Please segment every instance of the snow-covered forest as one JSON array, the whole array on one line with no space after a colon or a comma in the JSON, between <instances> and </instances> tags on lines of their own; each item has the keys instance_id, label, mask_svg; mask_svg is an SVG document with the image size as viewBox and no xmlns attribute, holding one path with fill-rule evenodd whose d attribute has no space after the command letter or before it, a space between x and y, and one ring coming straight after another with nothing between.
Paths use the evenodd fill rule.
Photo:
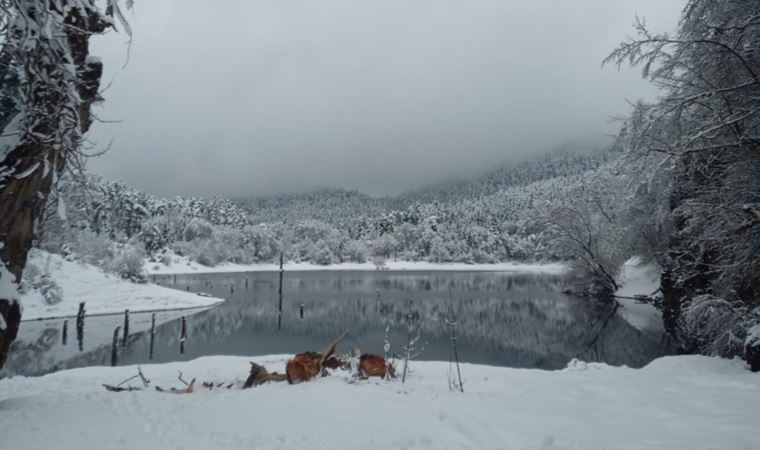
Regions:
<instances>
[{"instance_id":1,"label":"snow-covered forest","mask_svg":"<svg viewBox=\"0 0 760 450\"><path fill-rule=\"evenodd\" d=\"M60 144L70 147L68 172L60 159L14 163L14 148L30 142L23 133L34 123L22 107L24 95L16 88L29 81L19 69L36 63L4 46L3 125L13 139L4 141L4 178L18 183L39 176L43 183L21 247L7 240L19 225L18 214L10 209L3 214L6 244L0 252L12 252L19 262L11 272L20 274L24 262L16 254L31 245L92 264L131 280L142 280L145 259L160 265L180 256L203 265L275 263L282 252L286 261L326 265L344 262L374 262L380 269L387 260L473 263L565 261L572 265L576 291L606 297L619 289L619 272L625 261L635 256L662 267L661 289L652 301L661 309L668 334L683 351L743 356L750 330L758 321L758 276L760 272L757 168L758 110L755 95L760 74L754 43L758 30L751 13L758 6L748 1L710 3L696 0L687 4L675 34L653 34L640 19L634 37L622 43L605 61L610 65L643 67L643 76L663 93L656 101L636 103L630 116L622 120L620 134L602 149L572 148L512 164L473 179L439 184L389 197L373 197L354 190L335 189L264 197L161 198L83 171L79 143L90 122L84 115L64 119L80 123L80 131L70 131L65 121L54 125L67 132ZM130 30L116 3L112 3L103 24L115 21ZM72 57L93 71L101 64L82 51ZM66 100L83 108L86 85ZM10 12L19 8L14 1L2 7ZM4 195L17 195L6 182ZM40 85L41 92L59 87Z\"/></svg>"},{"instance_id":2,"label":"snow-covered forest","mask_svg":"<svg viewBox=\"0 0 760 450\"><path fill-rule=\"evenodd\" d=\"M123 73L131 70L132 0L0 0L0 367L35 367L24 375L98 363L106 353L139 361L148 326L152 364L157 311L201 310L190 346L197 361L186 361L187 316L163 314L158 337L181 343L181 355L150 366L164 384L182 367L197 370L209 397L194 396L187 410L200 418L207 409L222 417L230 413L207 399L226 384L224 396L256 386L267 405L300 405L295 395L316 392L281 387L309 381L328 390L314 396L320 418L306 426L306 434L321 430L330 398L356 406L345 385L388 417L408 397L416 404L399 424L383 418L403 439L380 439L383 445L408 448L503 447L511 439L522 448L536 448L536 429L497 431L500 414L521 423L541 417L564 440L555 447L553 434L546 433L540 448L598 448L618 445L616 429L645 434L663 416L686 437L659 428L647 439L629 433L623 448L724 448L751 448L752 400L760 367L760 0L685 0L675 27L664 33L636 16L632 33L595 60L606 69L637 70L655 94L632 102L610 129L597 125L593 137L577 117L606 114L605 96L625 90L588 92L591 69L572 65L608 30L586 30L588 15L553 4L538 16L567 16L567 24L545 28L554 41L531 44L525 36L499 34L520 24L500 24L522 10L432 14L408 11L438 37L415 35L404 42L413 52L386 42L390 21L402 36L418 27L400 23L397 10L362 23L363 11L304 13L319 25L315 34L275 36L289 21L283 5L260 15L273 21L254 34L272 49L250 51L261 65L240 71L248 48L231 37L209 58L195 57L182 74L205 83L203 91L182 87L152 91L165 55L155 60L137 95L154 98L168 113L142 122L157 147L187 150L188 158L170 157L180 175L166 178L199 195L167 196L147 177L124 168L134 184L88 169L86 162L110 150L88 139L99 122L113 122L99 108L117 79L93 51L100 36L115 30L127 42ZM116 392L154 390L138 365L137 375L92 396L91 387L134 371L85 368L36 379L0 379L0 416L19 429L41 416L50 423L56 421L55 402L106 415ZM209 439L207 446L312 448L308 439L278 428L285 410L278 408L265 438L225 432ZM147 409L152 422L165 420L173 431L193 428L171 415L177 405L140 393L130 399L127 423L153 430L137 413ZM484 275L465 281L420 272L415 279L387 276L402 263L418 263L417 267L510 272L505 266L522 267L524 279ZM463 363L470 379L459 374L461 348L486 361L530 361L532 369L568 367L545 375ZM288 281L293 303L283 306L283 263L302 268L364 268L362 276L299 275ZM422 333L449 352L448 395L442 405L436 377L446 362L412 361L424 351ZM217 348L219 342L247 343L253 332L272 353L255 353L248 379L230 381L242 360L238 347ZM218 195L247 177L248 152L270 170L271 193L257 183L230 195ZM270 349L324 335L339 336L322 351L283 356ZM348 333L334 327L355 327L362 343L378 343L373 352L335 351ZM258 92L216 104L216 95L225 95L230 73ZM438 420L419 437L408 426L428 403L435 406ZM526 385L529 416L515 415L513 381ZM584 424L566 421L580 407L583 420L605 430L587 440ZM91 316L121 316L95 323L84 346L85 299ZM194 394L196 387L179 373L180 389L156 389L161 393ZM68 319L76 317L78 346L66 347ZM138 331L129 336L129 308L142 308ZM510 76L537 59L544 67L513 81ZM561 95L552 88L565 82L588 99ZM366 63L367 55L381 55L387 76L377 83L378 62ZM246 276L199 279L198 274L224 274L231 266ZM193 107L162 105L177 96L193 98ZM598 2L599 17L615 17L612 2ZM272 277L250 275L279 265L278 291ZM316 448L337 446L332 435L321 433ZM222 32L241 39L237 29L256 28L245 21ZM37 437L16 435L11 440L19 449ZM133 145L144 166L160 164ZM328 17L344 15L358 22L322 23ZM339 56L337 42L361 43ZM540 267L558 267L550 284ZM367 444L361 435L348 434L350 445ZM377 425L374 419L353 424L363 431ZM254 15L249 11L219 22L226 24ZM200 60L214 67L214 75L201 74ZM170 25L171 5L156 19ZM453 44L450 30L470 30ZM636 409L636 399L647 396L653 404ZM179 42L190 53L211 49ZM70 380L77 397L60 395ZM156 443L143 437L121 447ZM284 365L285 373L269 372L266 365ZM488 350L503 352L506 357L490 360ZM473 412L471 417L455 417L460 407ZM111 422L109 432L119 435L121 423ZM484 348L456 344L469 338ZM526 50L507 54L521 40ZM248 406L236 396L236 413ZM637 369L607 367L632 362ZM8 430L0 424L0 448ZM378 174L389 178L377 191ZM303 59L305 66L281 66ZM223 161L226 151L240 160ZM171 44L167 34L153 40ZM428 59L441 65L417 66Z\"/></svg>"},{"instance_id":3,"label":"snow-covered forest","mask_svg":"<svg viewBox=\"0 0 760 450\"><path fill-rule=\"evenodd\" d=\"M46 210L44 232L38 244L47 251L66 254L133 278L139 277L140 259L146 257L159 262L170 254L183 255L208 267L227 262L245 264L276 261L282 251L286 260L324 265L345 262L376 261L380 266L385 259L412 261L486 263L505 261L557 261L568 256L552 244L544 213L553 206L566 203L568 197L585 188L587 181L603 177L613 169L621 154L611 150L591 150L584 153L560 153L501 169L476 180L433 187L395 197L375 198L357 192L338 189L257 199L197 198L160 199L122 184L93 176L62 179Z\"/></svg>"}]
</instances>

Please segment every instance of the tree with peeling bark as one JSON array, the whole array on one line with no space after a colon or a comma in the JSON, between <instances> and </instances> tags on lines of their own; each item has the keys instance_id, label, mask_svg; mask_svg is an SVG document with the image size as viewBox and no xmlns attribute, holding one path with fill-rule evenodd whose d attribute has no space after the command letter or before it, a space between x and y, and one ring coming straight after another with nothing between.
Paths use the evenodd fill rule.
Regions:
<instances>
[{"instance_id":1,"label":"tree with peeling bark","mask_svg":"<svg viewBox=\"0 0 760 450\"><path fill-rule=\"evenodd\" d=\"M98 100L103 64L89 53L89 39L118 26L131 35L129 26L122 13L118 0L109 0L98 4L93 0L0 0L0 80L0 209L0 368L4 365L18 332L22 313L18 292L29 251L38 235L45 204L58 178L66 169L80 168L86 155L82 150L83 139L94 119L90 108ZM131 0L127 0L126 7L131 6Z\"/></svg>"}]
</instances>

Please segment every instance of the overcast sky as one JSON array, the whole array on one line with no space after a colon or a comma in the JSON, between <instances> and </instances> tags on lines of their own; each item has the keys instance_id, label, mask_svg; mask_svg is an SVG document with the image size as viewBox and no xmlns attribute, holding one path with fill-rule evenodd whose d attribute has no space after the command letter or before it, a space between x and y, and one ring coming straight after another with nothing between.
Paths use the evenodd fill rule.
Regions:
<instances>
[{"instance_id":1,"label":"overcast sky","mask_svg":"<svg viewBox=\"0 0 760 450\"><path fill-rule=\"evenodd\" d=\"M205 0L137 0L131 19L134 35L128 65L122 69L126 56L125 35L114 35L97 40L91 49L107 64L104 85L113 79L104 104L95 111L101 119L121 122L97 124L90 138L103 148L114 140L108 154L90 161L92 171L160 195L264 195L329 187L353 188L375 195L391 194L456 176L469 176L579 139L594 142L615 130L609 119L629 110L625 100L654 96L654 92L640 77L639 69L600 68L601 61L618 42L631 34L635 13L644 16L656 32L674 29L683 0Z\"/></svg>"}]
</instances>

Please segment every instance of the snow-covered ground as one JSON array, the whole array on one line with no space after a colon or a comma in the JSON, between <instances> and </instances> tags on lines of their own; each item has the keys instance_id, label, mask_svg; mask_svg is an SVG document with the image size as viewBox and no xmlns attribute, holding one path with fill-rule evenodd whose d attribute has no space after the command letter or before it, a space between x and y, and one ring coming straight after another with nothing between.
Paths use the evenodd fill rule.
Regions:
<instances>
[{"instance_id":1,"label":"snow-covered ground","mask_svg":"<svg viewBox=\"0 0 760 450\"><path fill-rule=\"evenodd\" d=\"M533 264L512 262L507 262L491 264L441 263L433 263L421 261L389 261L385 263L383 269L392 271L409 270L429 271L433 270L448 271L507 271L561 274L566 270L566 266L559 263ZM211 267L200 264L185 257L173 256L169 265L158 262L145 262L145 272L149 274L183 274L206 273L279 271L279 265L271 263L267 264L242 264L226 263ZM378 270L374 263L344 263L328 265L319 265L305 262L299 263L289 262L283 265L285 271L312 271L345 270L373 271Z\"/></svg>"},{"instance_id":2,"label":"snow-covered ground","mask_svg":"<svg viewBox=\"0 0 760 450\"><path fill-rule=\"evenodd\" d=\"M622 307L617 311L624 319L639 329L661 333L663 329L661 314L654 306L635 300L635 296L652 296L659 288L660 269L656 263L642 263L638 257L633 257L624 264L620 274L620 281L621 287L615 294L621 297L617 299Z\"/></svg>"},{"instance_id":3,"label":"snow-covered ground","mask_svg":"<svg viewBox=\"0 0 760 450\"><path fill-rule=\"evenodd\" d=\"M151 384L150 390L118 393L105 392L102 383L115 384L137 373L136 367L93 367L63 371L37 378L16 377L0 381L0 421L3 425L2 448L15 449L247 449L403 448L544 449L757 449L757 426L760 377L746 370L740 361L693 356L663 357L640 370L574 361L562 372L462 365L466 393L450 392L447 383L448 362L416 362L406 384L376 380L350 383L343 372L295 386L282 383L264 385L248 390L202 390L185 396L156 392L152 386L179 387L177 372L200 381L245 380L249 357L213 356L186 362L141 367ZM249 358L272 370L283 371L285 356ZM128 383L140 387L139 379Z\"/></svg>"},{"instance_id":4,"label":"snow-covered ground","mask_svg":"<svg viewBox=\"0 0 760 450\"><path fill-rule=\"evenodd\" d=\"M87 314L119 312L129 309L133 312L169 308L189 308L206 306L218 303L222 299L200 296L194 293L179 291L147 283L141 284L130 282L113 275L107 274L98 268L91 265L68 261L58 255L35 250L30 255L30 263L49 273L51 278L62 288L62 301L54 305L47 305L39 291L30 289L22 296L23 320L43 317L76 315L80 301L86 303Z\"/></svg>"}]
</instances>

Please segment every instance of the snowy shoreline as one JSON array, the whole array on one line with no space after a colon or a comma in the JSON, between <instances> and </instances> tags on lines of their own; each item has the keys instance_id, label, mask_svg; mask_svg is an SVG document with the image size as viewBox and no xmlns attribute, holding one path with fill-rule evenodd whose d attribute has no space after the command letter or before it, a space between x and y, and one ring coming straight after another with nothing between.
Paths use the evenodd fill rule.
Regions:
<instances>
[{"instance_id":1,"label":"snowy shoreline","mask_svg":"<svg viewBox=\"0 0 760 450\"><path fill-rule=\"evenodd\" d=\"M61 287L61 302L51 305L47 304L41 292L32 288L22 295L23 321L40 320L47 317L58 318L76 316L80 302L85 302L86 311L88 316L116 313L123 313L126 308L134 313L161 310L211 307L225 300L218 298L200 296L194 293L181 291L147 283L134 283L106 273L94 266L65 260L62 256L35 250L30 254L30 262L38 267Z\"/></svg>"},{"instance_id":2,"label":"snowy shoreline","mask_svg":"<svg viewBox=\"0 0 760 450\"><path fill-rule=\"evenodd\" d=\"M250 360L281 373L288 355L254 357L211 356L185 362L145 365L141 369L151 383L147 390L119 393L106 392L101 383L115 384L137 374L137 366L91 367L61 371L40 377L16 377L0 380L0 421L6 425L2 443L8 448L48 448L52 442L60 449L116 447L121 448L245 449L404 448L641 449L750 449L756 444L756 405L747 398L760 390L760 378L746 370L742 362L701 356L661 357L640 370L574 361L565 370L549 371L462 364L465 393L450 391L447 384L448 362L414 362L408 381L350 380L344 371L295 386L274 382L247 390L201 389L190 395L171 395L154 391L154 387L179 387L178 371L188 380L230 382L246 378ZM128 384L143 386L138 379Z\"/></svg>"},{"instance_id":3,"label":"snowy shoreline","mask_svg":"<svg viewBox=\"0 0 760 450\"><path fill-rule=\"evenodd\" d=\"M434 263L419 261L387 261L384 268L380 270L371 262L361 263L343 263L327 265L319 265L305 262L299 263L284 263L284 270L289 271L483 271L516 272L551 274L559 275L566 272L567 266L561 263L530 264L526 263L508 262L489 264L444 263ZM265 272L279 271L279 265L273 263L261 264L244 264L226 263L211 267L203 265L185 258L176 258L172 264L168 265L157 262L146 262L144 268L145 272L150 275L174 275L216 273Z\"/></svg>"}]
</instances>

